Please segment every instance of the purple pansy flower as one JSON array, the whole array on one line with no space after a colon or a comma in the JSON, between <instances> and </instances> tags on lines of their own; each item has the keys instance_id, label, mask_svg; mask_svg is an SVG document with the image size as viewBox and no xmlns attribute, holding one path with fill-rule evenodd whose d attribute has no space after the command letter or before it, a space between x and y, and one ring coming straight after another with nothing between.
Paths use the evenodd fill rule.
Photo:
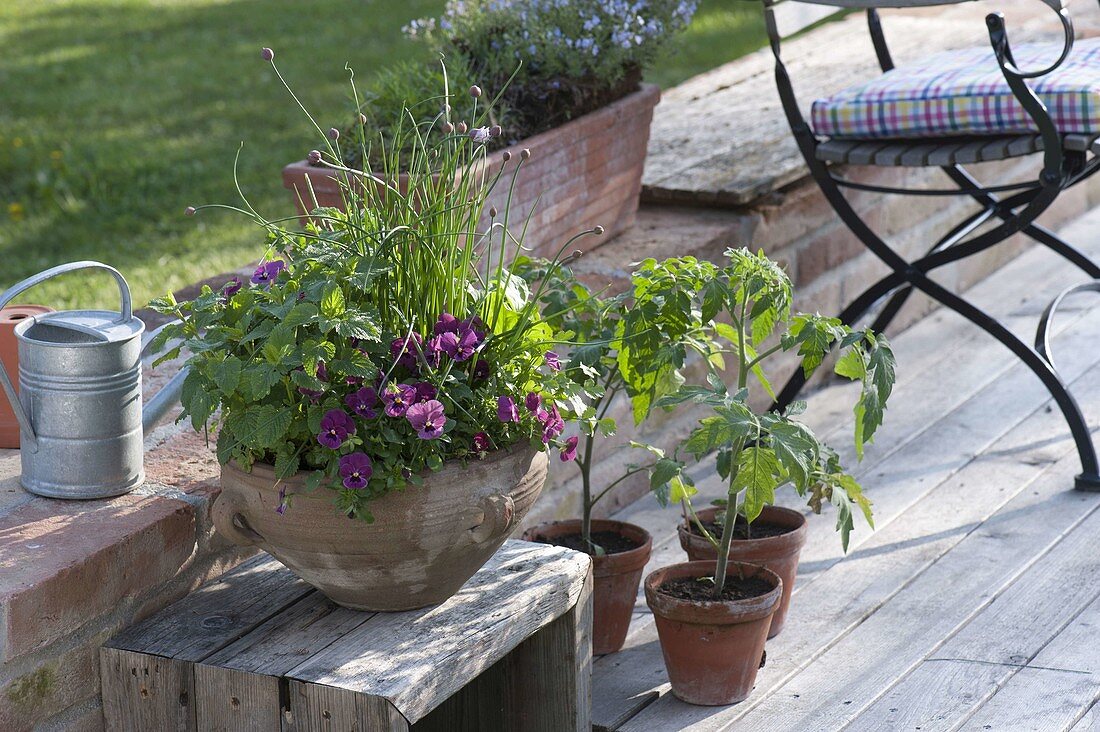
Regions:
<instances>
[{"instance_id":1,"label":"purple pansy flower","mask_svg":"<svg viewBox=\"0 0 1100 732\"><path fill-rule=\"evenodd\" d=\"M562 462L566 462L573 461L576 457L579 438L578 436L571 436L566 441L565 447L559 451L559 457Z\"/></svg>"},{"instance_id":2,"label":"purple pansy flower","mask_svg":"<svg viewBox=\"0 0 1100 732\"><path fill-rule=\"evenodd\" d=\"M439 336L442 349L448 355L457 362L462 362L468 360L472 357L481 341L474 330L467 327L456 333L448 332Z\"/></svg>"},{"instance_id":3,"label":"purple pansy flower","mask_svg":"<svg viewBox=\"0 0 1100 732\"><path fill-rule=\"evenodd\" d=\"M415 400L417 403L424 402L435 399L438 393L437 388L429 382L420 382L414 385L416 395Z\"/></svg>"},{"instance_id":4,"label":"purple pansy flower","mask_svg":"<svg viewBox=\"0 0 1100 732\"><path fill-rule=\"evenodd\" d=\"M362 418L367 419L373 418L378 415L375 410L379 400L376 390L372 387L367 386L349 394L345 398L345 403L352 412Z\"/></svg>"},{"instance_id":5,"label":"purple pansy flower","mask_svg":"<svg viewBox=\"0 0 1100 732\"><path fill-rule=\"evenodd\" d=\"M417 370L417 356L418 350L422 350L423 340L419 333L414 332L406 338L398 338L391 341L390 350L391 357L395 359L397 365L413 371Z\"/></svg>"},{"instance_id":6,"label":"purple pansy flower","mask_svg":"<svg viewBox=\"0 0 1100 732\"><path fill-rule=\"evenodd\" d=\"M511 397L505 396L499 396L497 402L497 409L498 419L502 422L520 422L520 417L515 402Z\"/></svg>"},{"instance_id":7,"label":"purple pansy flower","mask_svg":"<svg viewBox=\"0 0 1100 732\"><path fill-rule=\"evenodd\" d=\"M317 363L316 373L316 377L321 381L328 381L328 376L327 367L324 361L320 360Z\"/></svg>"},{"instance_id":8,"label":"purple pansy flower","mask_svg":"<svg viewBox=\"0 0 1100 732\"><path fill-rule=\"evenodd\" d=\"M565 428L565 424L556 406L551 406L550 412L540 411L538 418L543 426L542 442L546 443L560 435Z\"/></svg>"},{"instance_id":9,"label":"purple pansy flower","mask_svg":"<svg viewBox=\"0 0 1100 732\"><path fill-rule=\"evenodd\" d=\"M410 406L406 413L406 417L421 439L429 440L439 438L443 433L443 429L447 422L443 404L433 399Z\"/></svg>"},{"instance_id":10,"label":"purple pansy flower","mask_svg":"<svg viewBox=\"0 0 1100 732\"><path fill-rule=\"evenodd\" d=\"M488 362L484 359L480 359L476 362L472 376L475 379L486 379L490 374L490 367Z\"/></svg>"},{"instance_id":11,"label":"purple pansy flower","mask_svg":"<svg viewBox=\"0 0 1100 732\"><path fill-rule=\"evenodd\" d=\"M279 505L276 507L275 512L283 516L288 508L287 493L286 485L280 487L279 496Z\"/></svg>"},{"instance_id":12,"label":"purple pansy flower","mask_svg":"<svg viewBox=\"0 0 1100 732\"><path fill-rule=\"evenodd\" d=\"M369 456L361 452L356 452L341 457L339 461L339 471L344 487L351 489L360 489L366 487L373 472L372 464Z\"/></svg>"},{"instance_id":13,"label":"purple pansy flower","mask_svg":"<svg viewBox=\"0 0 1100 732\"><path fill-rule=\"evenodd\" d=\"M280 272L286 270L286 263L282 260L274 260L269 262L260 264L253 273L251 280L253 284L270 286L277 278Z\"/></svg>"},{"instance_id":14,"label":"purple pansy flower","mask_svg":"<svg viewBox=\"0 0 1100 732\"><path fill-rule=\"evenodd\" d=\"M416 402L417 391L414 387L408 385L389 383L383 391L382 400L385 405L385 414L391 417L399 417L404 416L408 408Z\"/></svg>"},{"instance_id":15,"label":"purple pansy flower","mask_svg":"<svg viewBox=\"0 0 1100 732\"><path fill-rule=\"evenodd\" d=\"M334 409L326 412L321 421L321 431L317 436L318 442L324 446L333 449L339 448L349 436L354 434L356 430L354 422L349 415L342 410Z\"/></svg>"},{"instance_id":16,"label":"purple pansy flower","mask_svg":"<svg viewBox=\"0 0 1100 732\"><path fill-rule=\"evenodd\" d=\"M483 431L475 434L473 440L473 447L475 452L480 453L485 453L489 451L491 447L491 442L487 433Z\"/></svg>"},{"instance_id":17,"label":"purple pansy flower","mask_svg":"<svg viewBox=\"0 0 1100 732\"><path fill-rule=\"evenodd\" d=\"M536 392L529 392L525 399L525 405L528 410L533 413L538 413L541 406L541 398Z\"/></svg>"},{"instance_id":18,"label":"purple pansy flower","mask_svg":"<svg viewBox=\"0 0 1100 732\"><path fill-rule=\"evenodd\" d=\"M443 336L439 335L435 335L427 341L424 353L425 359L429 365L436 367L439 365L441 357L444 352L442 341Z\"/></svg>"},{"instance_id":19,"label":"purple pansy flower","mask_svg":"<svg viewBox=\"0 0 1100 732\"><path fill-rule=\"evenodd\" d=\"M545 355L545 360L548 367L553 371L558 371L561 369L560 358L554 351L548 351Z\"/></svg>"},{"instance_id":20,"label":"purple pansy flower","mask_svg":"<svg viewBox=\"0 0 1100 732\"><path fill-rule=\"evenodd\" d=\"M226 299L230 298L242 289L243 285L242 280L237 276L235 276L225 284L223 288L223 295Z\"/></svg>"},{"instance_id":21,"label":"purple pansy flower","mask_svg":"<svg viewBox=\"0 0 1100 732\"><path fill-rule=\"evenodd\" d=\"M461 323L459 320L449 313L445 313L440 316L433 329L435 335L441 335L448 332L455 333L457 332Z\"/></svg>"}]
</instances>

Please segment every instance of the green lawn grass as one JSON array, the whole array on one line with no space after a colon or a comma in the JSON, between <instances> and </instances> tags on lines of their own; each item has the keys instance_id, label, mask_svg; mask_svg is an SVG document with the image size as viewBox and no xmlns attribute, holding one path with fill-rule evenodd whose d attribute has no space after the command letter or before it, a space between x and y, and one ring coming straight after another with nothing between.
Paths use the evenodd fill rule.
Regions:
<instances>
[{"instance_id":1,"label":"green lawn grass","mask_svg":"<svg viewBox=\"0 0 1100 732\"><path fill-rule=\"evenodd\" d=\"M0 8L0 212L0 287L60 262L95 258L120 268L129 280L137 303L257 259L264 237L247 219L209 210L192 219L182 215L187 205L211 202L237 203L232 176L233 159L242 143L238 178L250 201L270 218L289 214L293 208L280 180L280 167L315 146L313 130L258 55L262 45L275 48L282 71L322 124L342 126L349 107L345 63L352 65L361 84L382 63L421 52L404 41L400 29L409 19L438 11L443 0L4 0ZM760 46L764 39L758 3L705 0L693 25L649 76L666 87ZM111 283L102 275L63 278L25 298L59 307L104 306L114 302Z\"/></svg>"}]
</instances>

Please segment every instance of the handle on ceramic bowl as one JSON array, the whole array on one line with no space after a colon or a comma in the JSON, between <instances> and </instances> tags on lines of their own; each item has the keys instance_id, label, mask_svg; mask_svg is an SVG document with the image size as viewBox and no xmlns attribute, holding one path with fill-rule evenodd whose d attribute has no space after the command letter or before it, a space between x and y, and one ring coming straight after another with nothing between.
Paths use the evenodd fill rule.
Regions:
<instances>
[{"instance_id":1,"label":"handle on ceramic bowl","mask_svg":"<svg viewBox=\"0 0 1100 732\"><path fill-rule=\"evenodd\" d=\"M481 523L469 529L467 533L472 543L481 543L498 536L505 535L510 532L515 523L515 505L511 496L502 494L493 494L482 499L480 506L483 516Z\"/></svg>"},{"instance_id":2,"label":"handle on ceramic bowl","mask_svg":"<svg viewBox=\"0 0 1100 732\"><path fill-rule=\"evenodd\" d=\"M252 528L244 515L224 492L216 499L211 511L212 520L217 531L234 543L243 546L250 546L260 544L265 541L263 536Z\"/></svg>"}]
</instances>

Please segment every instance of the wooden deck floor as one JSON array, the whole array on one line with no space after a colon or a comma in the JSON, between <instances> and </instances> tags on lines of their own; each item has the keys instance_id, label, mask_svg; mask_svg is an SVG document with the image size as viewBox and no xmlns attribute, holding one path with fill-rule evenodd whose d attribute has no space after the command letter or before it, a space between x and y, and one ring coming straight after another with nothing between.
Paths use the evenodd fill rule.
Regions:
<instances>
[{"instance_id":1,"label":"wooden deck floor","mask_svg":"<svg viewBox=\"0 0 1100 732\"><path fill-rule=\"evenodd\" d=\"M592 714L597 730L649 731L786 730L805 732L832 730L1100 730L1100 582L1100 495L1072 491L1072 478L1081 469L1065 423L1037 379L996 342L954 315L940 311L894 338L899 380L884 426L857 474L875 505L877 531L857 530L844 557L830 515L811 517L790 614L783 634L767 643L767 664L749 701L730 707L692 707L671 696L651 616L640 598L626 649L595 661ZM1087 278L1046 250L1033 249L969 291L970 298L1030 342L1039 313L1059 289ZM1093 425L1100 419L1100 298L1081 297L1056 321L1055 359ZM673 530L677 515L645 498L616 516L647 527L656 537L649 569L684 560ZM849 387L829 387L811 397L811 428L834 439L851 465ZM1099 209L1066 229L1067 238L1094 256L1100 255ZM702 492L716 497L721 490L716 480L699 475ZM792 491L782 503L798 507Z\"/></svg>"}]
</instances>

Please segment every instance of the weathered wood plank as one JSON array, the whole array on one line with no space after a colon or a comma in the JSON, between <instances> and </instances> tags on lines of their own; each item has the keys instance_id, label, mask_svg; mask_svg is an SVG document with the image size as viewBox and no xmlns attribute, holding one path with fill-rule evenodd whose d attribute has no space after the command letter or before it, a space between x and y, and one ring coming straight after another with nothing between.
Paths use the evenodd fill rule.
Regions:
<instances>
[{"instance_id":1,"label":"weathered wood plank","mask_svg":"<svg viewBox=\"0 0 1100 732\"><path fill-rule=\"evenodd\" d=\"M294 714L285 715L282 732L343 732L350 730L357 732L408 732L411 726L387 700L375 697L366 697L344 689L290 680L288 689Z\"/></svg>"},{"instance_id":2,"label":"weathered wood plank","mask_svg":"<svg viewBox=\"0 0 1100 732\"><path fill-rule=\"evenodd\" d=\"M108 642L107 646L186 661L199 661L240 637L310 592L312 588L268 555L261 554L243 563L215 582L206 585L175 603L168 609L124 631Z\"/></svg>"},{"instance_id":3,"label":"weathered wood plank","mask_svg":"<svg viewBox=\"0 0 1100 732\"><path fill-rule=\"evenodd\" d=\"M1095 628L1100 619L1100 585L1085 556L1067 556L1075 547L1065 541L1055 546L1002 595L858 717L849 729L868 732L890 726L897 729L919 727L923 730L956 729L965 722L963 729L1011 729L1066 730L1075 722L1082 709L1100 696L1100 660L1095 652ZM1077 615L1063 630L1060 616Z\"/></svg>"},{"instance_id":4,"label":"weathered wood plank","mask_svg":"<svg viewBox=\"0 0 1100 732\"><path fill-rule=\"evenodd\" d=\"M766 719L777 729L835 728L849 721L859 710L861 700L873 699L941 642L942 638L999 595L1028 568L1040 552L1072 531L1075 549L1087 548L1100 528L1099 498L1070 491L1072 475L1079 470L1076 455L1069 455L1029 490L975 531L807 667L737 721L748 728ZM1037 492L1043 504L1033 503Z\"/></svg>"},{"instance_id":5,"label":"weathered wood plank","mask_svg":"<svg viewBox=\"0 0 1100 732\"><path fill-rule=\"evenodd\" d=\"M282 716L278 678L227 669L220 669L195 664L190 670L194 677L196 725L198 730L221 730L236 732L248 732L252 730L279 730Z\"/></svg>"},{"instance_id":6,"label":"weathered wood plank","mask_svg":"<svg viewBox=\"0 0 1100 732\"><path fill-rule=\"evenodd\" d=\"M575 552L510 540L479 573L453 598L441 606L417 611L377 614L344 636L340 643L318 653L287 673L287 677L316 686L333 686L389 701L413 724L451 695L467 680L481 673L542 627L568 612L583 594L590 558ZM425 656L422 663L409 662L416 653ZM437 669L450 668L452 673L441 677ZM499 573L506 573L508 581L501 581Z\"/></svg>"},{"instance_id":7,"label":"weathered wood plank","mask_svg":"<svg viewBox=\"0 0 1100 732\"><path fill-rule=\"evenodd\" d=\"M187 732L197 730L194 706L194 688L190 663L112 648L102 648L100 654L100 672L105 728L114 732L144 732L148 730L177 730Z\"/></svg>"},{"instance_id":8,"label":"weathered wood plank","mask_svg":"<svg viewBox=\"0 0 1100 732\"><path fill-rule=\"evenodd\" d=\"M592 606L591 602L592 578L590 573L575 606L567 613L540 630L521 644L504 659L506 679L510 679L506 719L513 729L535 732L590 732L591 725Z\"/></svg>"},{"instance_id":9,"label":"weathered wood plank","mask_svg":"<svg viewBox=\"0 0 1100 732\"><path fill-rule=\"evenodd\" d=\"M997 693L970 718L963 729L989 729L1015 722L1019 730L1066 729L1072 727L1080 715L1083 707L1091 707L1100 697L1100 656L1096 651L1096 634L1100 621L1100 600L1094 600L1075 619L1029 661L1027 667L1018 670ZM1093 575L1091 586L1100 588ZM1054 551L1066 551L1064 547L1056 547Z\"/></svg>"},{"instance_id":10,"label":"weathered wood plank","mask_svg":"<svg viewBox=\"0 0 1100 732\"><path fill-rule=\"evenodd\" d=\"M1072 728L1071 732L1096 732L1100 731L1100 705L1095 703L1083 713L1077 722Z\"/></svg>"}]
</instances>

